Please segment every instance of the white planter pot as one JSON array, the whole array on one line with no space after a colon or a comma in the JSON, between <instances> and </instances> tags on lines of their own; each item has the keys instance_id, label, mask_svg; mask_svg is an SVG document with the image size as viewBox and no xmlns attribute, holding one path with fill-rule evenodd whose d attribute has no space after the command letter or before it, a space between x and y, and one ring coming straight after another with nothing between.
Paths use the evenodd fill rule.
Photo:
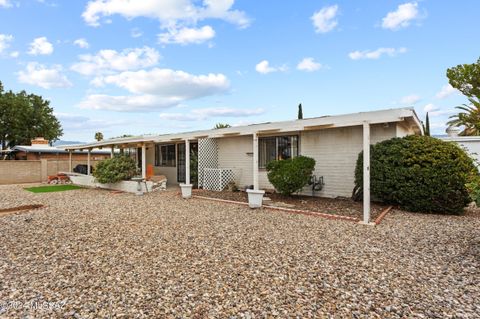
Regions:
<instances>
[{"instance_id":1,"label":"white planter pot","mask_svg":"<svg viewBox=\"0 0 480 319\"><path fill-rule=\"evenodd\" d=\"M191 184L180 184L182 195L183 198L186 199L191 198L192 193L192 189L193 185Z\"/></svg>"},{"instance_id":2,"label":"white planter pot","mask_svg":"<svg viewBox=\"0 0 480 319\"><path fill-rule=\"evenodd\" d=\"M258 208L262 207L263 199L263 197L265 193L265 191L261 190L255 190L247 189L248 199L249 207L252 208Z\"/></svg>"}]
</instances>

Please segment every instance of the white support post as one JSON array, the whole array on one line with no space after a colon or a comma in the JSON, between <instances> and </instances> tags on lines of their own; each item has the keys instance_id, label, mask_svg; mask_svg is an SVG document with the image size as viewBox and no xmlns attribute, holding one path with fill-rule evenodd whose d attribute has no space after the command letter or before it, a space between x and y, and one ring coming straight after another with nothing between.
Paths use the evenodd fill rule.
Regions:
<instances>
[{"instance_id":1,"label":"white support post","mask_svg":"<svg viewBox=\"0 0 480 319\"><path fill-rule=\"evenodd\" d=\"M146 177L146 143L142 144L142 174L142 178L146 179L147 175Z\"/></svg>"},{"instance_id":2,"label":"white support post","mask_svg":"<svg viewBox=\"0 0 480 319\"><path fill-rule=\"evenodd\" d=\"M90 157L91 149L88 149L87 152L87 175L91 175L91 166Z\"/></svg>"},{"instance_id":3,"label":"white support post","mask_svg":"<svg viewBox=\"0 0 480 319\"><path fill-rule=\"evenodd\" d=\"M185 180L185 184L189 185L190 183L190 142L187 138L185 141L185 175L186 173Z\"/></svg>"},{"instance_id":4,"label":"white support post","mask_svg":"<svg viewBox=\"0 0 480 319\"><path fill-rule=\"evenodd\" d=\"M114 151L115 147L113 144L111 147L111 158L115 157L114 156Z\"/></svg>"},{"instance_id":5,"label":"white support post","mask_svg":"<svg viewBox=\"0 0 480 319\"><path fill-rule=\"evenodd\" d=\"M69 150L69 172L72 172L72 165L73 167L72 162L72 150Z\"/></svg>"},{"instance_id":6,"label":"white support post","mask_svg":"<svg viewBox=\"0 0 480 319\"><path fill-rule=\"evenodd\" d=\"M370 126L368 122L364 122L363 125L363 224L369 224L370 220Z\"/></svg>"},{"instance_id":7,"label":"white support post","mask_svg":"<svg viewBox=\"0 0 480 319\"><path fill-rule=\"evenodd\" d=\"M257 133L254 133L253 136L253 182L254 190L259 190L259 175L258 177L259 171L259 163L258 144L258 137Z\"/></svg>"}]
</instances>

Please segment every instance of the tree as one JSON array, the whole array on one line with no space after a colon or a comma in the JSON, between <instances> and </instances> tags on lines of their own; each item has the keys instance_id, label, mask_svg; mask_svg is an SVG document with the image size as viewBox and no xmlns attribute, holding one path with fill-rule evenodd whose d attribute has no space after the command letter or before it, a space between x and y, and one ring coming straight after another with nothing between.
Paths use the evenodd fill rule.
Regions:
<instances>
[{"instance_id":1,"label":"tree","mask_svg":"<svg viewBox=\"0 0 480 319\"><path fill-rule=\"evenodd\" d=\"M451 119L447 124L451 126L463 126L464 128L459 135L480 135L480 57L476 63L458 65L454 67L447 69L447 75L450 85L461 92L468 98L470 105L465 104L456 107L460 112L450 117Z\"/></svg>"},{"instance_id":2,"label":"tree","mask_svg":"<svg viewBox=\"0 0 480 319\"><path fill-rule=\"evenodd\" d=\"M469 136L480 135L480 103L470 98L471 105L464 104L455 108L461 111L457 114L450 116L451 120L447 122L447 125L456 127L463 126L464 128L459 135L464 136Z\"/></svg>"},{"instance_id":3,"label":"tree","mask_svg":"<svg viewBox=\"0 0 480 319\"><path fill-rule=\"evenodd\" d=\"M426 136L430 136L430 125L428 112L427 111L426 116L425 124L422 122L423 129L425 137Z\"/></svg>"},{"instance_id":4,"label":"tree","mask_svg":"<svg viewBox=\"0 0 480 319\"><path fill-rule=\"evenodd\" d=\"M297 118L299 119L303 119L303 113L302 106L301 102L298 106L298 114Z\"/></svg>"},{"instance_id":5,"label":"tree","mask_svg":"<svg viewBox=\"0 0 480 319\"><path fill-rule=\"evenodd\" d=\"M224 123L217 123L216 125L215 123L214 129L230 128L231 126L231 125Z\"/></svg>"},{"instance_id":6,"label":"tree","mask_svg":"<svg viewBox=\"0 0 480 319\"><path fill-rule=\"evenodd\" d=\"M455 88L461 92L470 99L473 99L480 103L480 57L476 63L470 64L466 64L458 65L454 67L447 69L447 76L449 80L450 85Z\"/></svg>"},{"instance_id":7,"label":"tree","mask_svg":"<svg viewBox=\"0 0 480 319\"><path fill-rule=\"evenodd\" d=\"M10 91L4 91L3 86L0 81L0 136L1 148L3 149L17 145L25 144L29 144L33 138L41 136L52 142L56 141L63 133L60 123L53 113L53 108L49 107L50 102L37 95L32 94L28 94L24 91L17 93Z\"/></svg>"},{"instance_id":8,"label":"tree","mask_svg":"<svg viewBox=\"0 0 480 319\"><path fill-rule=\"evenodd\" d=\"M99 132L96 132L95 135L95 140L98 141L102 141L104 138L103 133Z\"/></svg>"}]
</instances>

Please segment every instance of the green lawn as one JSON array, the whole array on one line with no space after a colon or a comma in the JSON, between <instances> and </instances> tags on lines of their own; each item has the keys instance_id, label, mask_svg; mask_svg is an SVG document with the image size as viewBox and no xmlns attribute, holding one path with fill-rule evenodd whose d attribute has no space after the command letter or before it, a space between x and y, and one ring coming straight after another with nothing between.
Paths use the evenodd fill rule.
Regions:
<instances>
[{"instance_id":1,"label":"green lawn","mask_svg":"<svg viewBox=\"0 0 480 319\"><path fill-rule=\"evenodd\" d=\"M35 187L25 188L25 190L35 193L40 193L55 192L73 190L82 189L82 187L74 185L50 185L46 186L41 186Z\"/></svg>"}]
</instances>

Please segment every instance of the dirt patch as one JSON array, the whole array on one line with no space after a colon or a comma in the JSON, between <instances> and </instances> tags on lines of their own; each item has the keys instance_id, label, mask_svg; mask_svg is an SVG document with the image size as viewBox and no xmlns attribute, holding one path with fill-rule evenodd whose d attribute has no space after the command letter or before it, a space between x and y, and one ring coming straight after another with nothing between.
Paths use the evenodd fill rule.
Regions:
<instances>
[{"instance_id":1,"label":"dirt patch","mask_svg":"<svg viewBox=\"0 0 480 319\"><path fill-rule=\"evenodd\" d=\"M8 208L2 209L0 209L0 217L1 217L15 213L22 211L26 211L30 210L37 209L44 207L44 205L38 204L33 204L31 205L25 205Z\"/></svg>"},{"instance_id":2,"label":"dirt patch","mask_svg":"<svg viewBox=\"0 0 480 319\"><path fill-rule=\"evenodd\" d=\"M305 210L327 214L346 216L361 219L363 218L363 206L362 202L354 202L353 200L336 198L337 199L314 197L300 195L284 196L277 193L266 193L264 203L266 205L292 209ZM203 190L199 189L200 190L193 190L193 194L196 195L248 203L247 193L242 191L238 192L225 191L219 192ZM374 220L389 206L372 203L371 208L371 219Z\"/></svg>"}]
</instances>

